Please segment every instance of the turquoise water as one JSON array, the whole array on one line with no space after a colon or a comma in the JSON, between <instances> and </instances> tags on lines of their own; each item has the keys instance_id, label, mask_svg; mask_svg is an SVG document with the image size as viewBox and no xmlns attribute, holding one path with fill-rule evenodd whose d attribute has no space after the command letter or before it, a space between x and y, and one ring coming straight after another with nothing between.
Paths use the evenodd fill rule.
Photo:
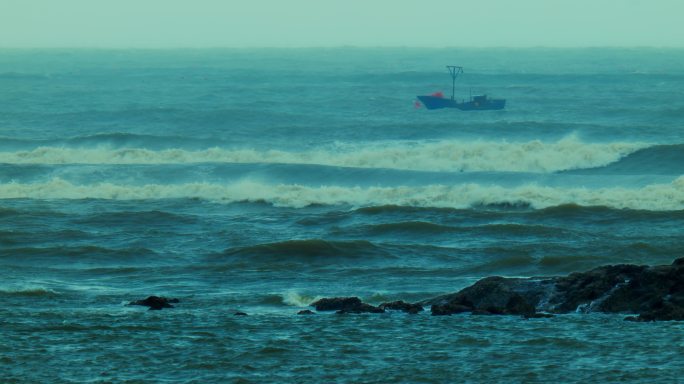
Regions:
<instances>
[{"instance_id":1,"label":"turquoise water","mask_svg":"<svg viewBox=\"0 0 684 384\"><path fill-rule=\"evenodd\" d=\"M684 368L684 330L679 322L649 324L622 322L624 315L576 314L531 320L509 317L384 314L296 316L318 297L355 295L372 304L398 299L417 301L462 288L486 276L545 276L565 274L611 263L668 264L684 254L684 94L684 50L554 49L505 50L487 49L349 49L129 51L4 50L0 56L0 373L3 382L517 382L579 381L677 382ZM469 112L415 108L415 95L450 90L446 63L465 66L456 97L467 98L470 90L509 100L505 111ZM175 309L152 311L124 304L151 295L180 298Z\"/></svg>"}]
</instances>

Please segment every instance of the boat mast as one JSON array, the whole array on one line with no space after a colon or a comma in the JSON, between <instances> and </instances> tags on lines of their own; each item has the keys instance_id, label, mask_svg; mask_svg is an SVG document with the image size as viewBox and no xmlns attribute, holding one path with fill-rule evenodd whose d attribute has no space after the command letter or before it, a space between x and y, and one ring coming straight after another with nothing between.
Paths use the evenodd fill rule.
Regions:
<instances>
[{"instance_id":1,"label":"boat mast","mask_svg":"<svg viewBox=\"0 0 684 384\"><path fill-rule=\"evenodd\" d=\"M454 100L455 94L455 84L456 78L459 74L463 73L463 71L462 67L458 66L446 66L448 69L452 78L452 91L451 100Z\"/></svg>"}]
</instances>

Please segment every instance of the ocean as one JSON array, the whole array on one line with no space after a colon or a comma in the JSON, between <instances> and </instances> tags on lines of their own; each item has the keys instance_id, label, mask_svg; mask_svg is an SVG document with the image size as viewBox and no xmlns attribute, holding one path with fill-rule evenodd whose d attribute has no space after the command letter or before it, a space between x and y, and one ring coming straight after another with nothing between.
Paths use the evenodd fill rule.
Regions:
<instances>
[{"instance_id":1,"label":"ocean","mask_svg":"<svg viewBox=\"0 0 684 384\"><path fill-rule=\"evenodd\" d=\"M374 314L296 314L320 297L356 296L373 305L392 300L414 302L461 289L486 276L557 276L608 264L669 264L684 253L684 49L484 49L350 48L322 49L70 50L0 50L0 383L251 383L650 382L681 382L684 369L684 325L680 322L632 323L623 321L624 315L589 313L526 320L513 316ZM414 104L417 95L452 91L446 65L462 65L465 72L456 83L456 99L483 93L508 100L505 111L427 110ZM152 295L179 298L175 308L153 311L125 304Z\"/></svg>"}]
</instances>

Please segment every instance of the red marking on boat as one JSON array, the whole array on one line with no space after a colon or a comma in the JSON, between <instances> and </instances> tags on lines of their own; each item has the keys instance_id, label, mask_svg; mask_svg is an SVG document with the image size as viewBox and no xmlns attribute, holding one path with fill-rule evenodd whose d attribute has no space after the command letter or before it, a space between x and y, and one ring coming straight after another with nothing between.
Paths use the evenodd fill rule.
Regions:
<instances>
[{"instance_id":1,"label":"red marking on boat","mask_svg":"<svg viewBox=\"0 0 684 384\"><path fill-rule=\"evenodd\" d=\"M433 93L430 95L436 97L440 98L443 98L444 96L442 91L438 91Z\"/></svg>"}]
</instances>

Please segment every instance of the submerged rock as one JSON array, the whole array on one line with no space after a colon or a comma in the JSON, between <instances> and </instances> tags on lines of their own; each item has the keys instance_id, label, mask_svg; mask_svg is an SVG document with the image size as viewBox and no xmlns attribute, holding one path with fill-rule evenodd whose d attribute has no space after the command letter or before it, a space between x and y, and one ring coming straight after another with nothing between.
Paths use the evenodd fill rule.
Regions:
<instances>
[{"instance_id":1,"label":"submerged rock","mask_svg":"<svg viewBox=\"0 0 684 384\"><path fill-rule=\"evenodd\" d=\"M296 314L299 315L311 315L316 314L312 311L307 309L308 310L301 310Z\"/></svg>"},{"instance_id":2,"label":"submerged rock","mask_svg":"<svg viewBox=\"0 0 684 384\"><path fill-rule=\"evenodd\" d=\"M312 306L318 311L336 311L340 314L351 313L383 313L385 310L362 302L358 297L336 297L334 298L324 298L310 304Z\"/></svg>"},{"instance_id":3,"label":"submerged rock","mask_svg":"<svg viewBox=\"0 0 684 384\"><path fill-rule=\"evenodd\" d=\"M553 313L584 312L629 313L638 313L639 317L630 317L626 320L641 321L670 320L684 320L684 257L669 265L659 266L613 265L599 267L586 272L579 272L561 277L539 278L521 278L487 277L456 293L441 296L422 302L431 306L432 315L448 315L457 313L521 315L526 318L547 317L537 311Z\"/></svg>"},{"instance_id":4,"label":"submerged rock","mask_svg":"<svg viewBox=\"0 0 684 384\"><path fill-rule=\"evenodd\" d=\"M131 302L127 305L136 305L145 306L149 307L149 310L160 310L164 308L171 308L175 307L170 303L179 303L179 300L175 298L171 299L164 297L153 296L149 296L148 298Z\"/></svg>"}]
</instances>

